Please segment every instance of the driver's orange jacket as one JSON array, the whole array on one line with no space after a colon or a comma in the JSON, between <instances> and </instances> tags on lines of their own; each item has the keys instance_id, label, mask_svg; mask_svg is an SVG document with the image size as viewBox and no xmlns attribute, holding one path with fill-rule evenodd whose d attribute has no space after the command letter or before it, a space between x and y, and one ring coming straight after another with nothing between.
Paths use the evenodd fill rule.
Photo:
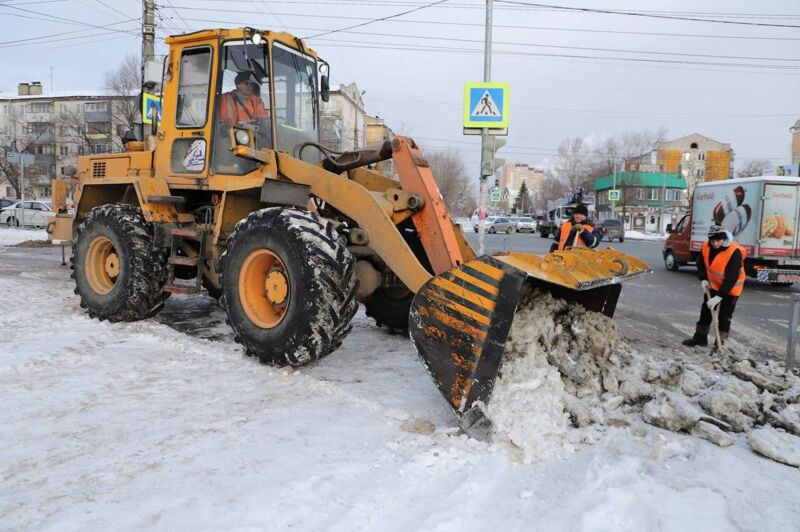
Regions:
<instances>
[{"instance_id":1,"label":"driver's orange jacket","mask_svg":"<svg viewBox=\"0 0 800 532\"><path fill-rule=\"evenodd\" d=\"M222 95L220 110L220 122L228 124L235 124L252 121L256 119L268 117L269 113L265 107L261 98L255 94L251 94L246 100L233 92L229 92Z\"/></svg>"}]
</instances>

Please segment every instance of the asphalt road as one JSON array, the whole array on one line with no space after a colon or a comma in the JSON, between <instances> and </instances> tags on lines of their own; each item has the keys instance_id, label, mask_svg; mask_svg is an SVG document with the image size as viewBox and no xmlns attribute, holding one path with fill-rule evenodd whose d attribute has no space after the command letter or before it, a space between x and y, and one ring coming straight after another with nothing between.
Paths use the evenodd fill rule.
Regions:
<instances>
[{"instance_id":1,"label":"asphalt road","mask_svg":"<svg viewBox=\"0 0 800 532\"><path fill-rule=\"evenodd\" d=\"M636 323L647 324L648 328L657 327L662 333L666 342L678 342L692 332L699 315L702 293L694 266L685 266L675 273L665 270L661 254L663 241L634 241L629 239L622 243L602 242L601 247L612 247L641 259L648 263L653 269L653 273L625 283L618 304L616 317L625 318L628 335ZM748 279L733 318L732 335L756 347L770 348L776 356L784 354L791 310L790 293L800 291L800 284L789 287L778 287ZM543 238L535 234L515 234L511 235L485 235L486 252L492 253L503 251L522 251L540 254L548 252L552 240ZM477 235L470 230L466 234L467 239L477 250Z\"/></svg>"},{"instance_id":2,"label":"asphalt road","mask_svg":"<svg viewBox=\"0 0 800 532\"><path fill-rule=\"evenodd\" d=\"M617 308L615 318L628 339L639 339L658 346L674 345L691 334L699 315L702 293L694 267L684 267L678 273L665 270L661 256L662 242L625 240L622 244L602 242L601 247L609 246L642 259L653 267L653 273L627 282L623 287ZM800 284L789 287L775 287L748 279L744 292L737 305L732 328L733 337L748 345L766 352L772 357L783 359L790 315L790 296L792 292L800 292ZM60 248L2 248L0 252L0 270L24 268L59 268L61 257ZM515 234L511 235L485 235L486 252L521 251L543 254L549 251L551 240L542 238L535 234ZM470 231L466 235L469 242L477 249L477 235Z\"/></svg>"}]
</instances>

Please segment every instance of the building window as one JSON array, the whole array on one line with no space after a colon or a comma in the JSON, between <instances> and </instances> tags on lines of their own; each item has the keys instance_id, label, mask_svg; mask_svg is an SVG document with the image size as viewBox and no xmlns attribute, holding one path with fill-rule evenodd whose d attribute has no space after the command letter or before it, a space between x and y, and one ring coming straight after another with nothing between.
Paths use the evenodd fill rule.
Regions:
<instances>
[{"instance_id":1,"label":"building window","mask_svg":"<svg viewBox=\"0 0 800 532\"><path fill-rule=\"evenodd\" d=\"M111 122L86 122L86 130L87 134L99 134L97 133L107 134L111 133Z\"/></svg>"},{"instance_id":2,"label":"building window","mask_svg":"<svg viewBox=\"0 0 800 532\"><path fill-rule=\"evenodd\" d=\"M16 191L13 186L12 188L11 186L7 186L5 196L8 198L15 198L16 196Z\"/></svg>"},{"instance_id":3,"label":"building window","mask_svg":"<svg viewBox=\"0 0 800 532\"><path fill-rule=\"evenodd\" d=\"M690 149L698 149L698 144L693 142L692 144L691 142Z\"/></svg>"},{"instance_id":4,"label":"building window","mask_svg":"<svg viewBox=\"0 0 800 532\"><path fill-rule=\"evenodd\" d=\"M702 152L698 154L698 160L705 160L706 158L706 154L703 152Z\"/></svg>"},{"instance_id":5,"label":"building window","mask_svg":"<svg viewBox=\"0 0 800 532\"><path fill-rule=\"evenodd\" d=\"M111 153L112 149L110 143L99 143L95 144L90 144L90 151L94 154Z\"/></svg>"},{"instance_id":6,"label":"building window","mask_svg":"<svg viewBox=\"0 0 800 532\"><path fill-rule=\"evenodd\" d=\"M639 200L643 200L644 198L644 189L641 188L637 188L636 191L636 199Z\"/></svg>"},{"instance_id":7,"label":"building window","mask_svg":"<svg viewBox=\"0 0 800 532\"><path fill-rule=\"evenodd\" d=\"M52 132L52 124L45 122L31 122L26 125L26 133L34 135L41 135Z\"/></svg>"},{"instance_id":8,"label":"building window","mask_svg":"<svg viewBox=\"0 0 800 532\"><path fill-rule=\"evenodd\" d=\"M32 113L49 113L51 109L51 103L45 102L35 102L29 104L28 111Z\"/></svg>"},{"instance_id":9,"label":"building window","mask_svg":"<svg viewBox=\"0 0 800 532\"><path fill-rule=\"evenodd\" d=\"M49 155L54 154L54 145L33 145L29 150L34 154L40 154Z\"/></svg>"},{"instance_id":10,"label":"building window","mask_svg":"<svg viewBox=\"0 0 800 532\"><path fill-rule=\"evenodd\" d=\"M647 199L652 201L653 200L658 200L659 198L659 190L656 188L649 188L648 191L648 195Z\"/></svg>"},{"instance_id":11,"label":"building window","mask_svg":"<svg viewBox=\"0 0 800 532\"><path fill-rule=\"evenodd\" d=\"M108 112L108 102L103 101L101 102L89 102L85 104L84 108L85 112Z\"/></svg>"},{"instance_id":12,"label":"building window","mask_svg":"<svg viewBox=\"0 0 800 532\"><path fill-rule=\"evenodd\" d=\"M51 187L49 186L42 186L44 187L40 187L40 197L50 197L52 193L51 191Z\"/></svg>"},{"instance_id":13,"label":"building window","mask_svg":"<svg viewBox=\"0 0 800 532\"><path fill-rule=\"evenodd\" d=\"M61 146L60 147L60 155L63 156L68 156L69 154L69 147L65 145Z\"/></svg>"},{"instance_id":14,"label":"building window","mask_svg":"<svg viewBox=\"0 0 800 532\"><path fill-rule=\"evenodd\" d=\"M700 178L704 177L704 170L702 169L698 169L696 172L696 177Z\"/></svg>"}]
</instances>

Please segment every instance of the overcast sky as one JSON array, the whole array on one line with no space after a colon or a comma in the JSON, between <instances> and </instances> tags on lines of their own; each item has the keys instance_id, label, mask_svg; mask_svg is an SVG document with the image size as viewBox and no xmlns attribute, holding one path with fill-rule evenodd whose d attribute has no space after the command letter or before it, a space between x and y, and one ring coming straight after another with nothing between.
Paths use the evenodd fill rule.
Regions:
<instances>
[{"instance_id":1,"label":"overcast sky","mask_svg":"<svg viewBox=\"0 0 800 532\"><path fill-rule=\"evenodd\" d=\"M546 165L562 137L583 136L592 139L633 129L667 127L670 139L696 132L733 145L737 165L757 157L789 163L790 126L799 118L798 93L800 74L800 0L681 0L663 1L585 0L542 0L546 5L632 11L671 18L569 11L531 6L533 0L495 1L492 79L511 83L509 144L498 153L509 161ZM457 148L470 169L478 173L480 140L461 135L463 83L482 80L485 3L478 0L450 0L400 17L310 39L308 43L330 62L334 85L355 81L364 95L367 112L384 117L393 129L412 135L425 149ZM14 92L19 81L42 81L46 91L100 89L104 72L114 69L126 54L140 54L140 0L0 0L0 92ZM212 27L248 26L289 31L303 38L430 5L432 0L156 0L159 42L165 35ZM682 20L689 18L712 19L729 23Z\"/></svg>"}]
</instances>

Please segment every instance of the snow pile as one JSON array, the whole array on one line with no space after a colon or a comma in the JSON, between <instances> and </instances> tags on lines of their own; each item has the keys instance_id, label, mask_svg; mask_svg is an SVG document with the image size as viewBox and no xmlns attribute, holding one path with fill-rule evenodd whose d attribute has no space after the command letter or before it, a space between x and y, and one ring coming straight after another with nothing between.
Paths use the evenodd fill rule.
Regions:
<instances>
[{"instance_id":1,"label":"snow pile","mask_svg":"<svg viewBox=\"0 0 800 532\"><path fill-rule=\"evenodd\" d=\"M16 245L23 242L32 241L47 241L47 233L43 230L38 230L15 228L0 228L0 246L7 246Z\"/></svg>"},{"instance_id":2,"label":"snow pile","mask_svg":"<svg viewBox=\"0 0 800 532\"><path fill-rule=\"evenodd\" d=\"M758 427L775 427L787 432L771 438L750 438L749 442L777 441L781 444L761 444L761 448L769 447L770 452L757 452L791 465L800 451L800 380L792 375L782 377L779 366L766 364L758 367L751 361L728 349L707 359L706 363L670 356L666 361L643 355L622 342L613 321L602 314L586 310L583 306L553 298L549 293L533 290L523 296L507 342L503 365L488 406L489 415L494 424L494 441L511 449L516 459L526 463L565 457L580 443L592 443L611 427L640 427L642 422L675 432L689 433L721 446L733 445L735 433L749 432Z\"/></svg>"},{"instance_id":3,"label":"snow pile","mask_svg":"<svg viewBox=\"0 0 800 532\"><path fill-rule=\"evenodd\" d=\"M658 233L644 232L633 230L625 230L625 236L627 239L638 240L655 240L653 241L665 240L667 235L663 235Z\"/></svg>"}]
</instances>

